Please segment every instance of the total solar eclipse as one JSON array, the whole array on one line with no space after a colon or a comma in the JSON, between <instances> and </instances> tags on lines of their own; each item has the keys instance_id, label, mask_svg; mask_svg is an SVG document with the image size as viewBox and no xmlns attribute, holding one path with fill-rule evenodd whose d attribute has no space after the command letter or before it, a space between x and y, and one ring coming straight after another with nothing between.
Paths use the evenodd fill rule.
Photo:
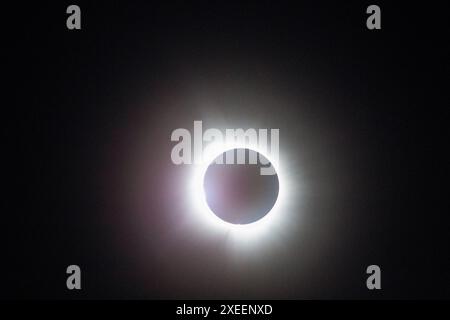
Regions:
<instances>
[{"instance_id":1,"label":"total solar eclipse","mask_svg":"<svg viewBox=\"0 0 450 320\"><path fill-rule=\"evenodd\" d=\"M206 170L203 181L206 202L212 212L218 217L224 221L233 224L243 225L250 224L259 220L269 213L277 201L279 190L279 182L277 174L271 175L262 175L260 171L260 162L268 163L269 161L261 154L253 150L240 148L235 148L222 153L210 164ZM245 159L250 159L252 152L254 159L260 159L254 162L250 161L238 162L230 164L222 162L224 157L233 153L233 158L239 153L245 156Z\"/></svg>"}]
</instances>

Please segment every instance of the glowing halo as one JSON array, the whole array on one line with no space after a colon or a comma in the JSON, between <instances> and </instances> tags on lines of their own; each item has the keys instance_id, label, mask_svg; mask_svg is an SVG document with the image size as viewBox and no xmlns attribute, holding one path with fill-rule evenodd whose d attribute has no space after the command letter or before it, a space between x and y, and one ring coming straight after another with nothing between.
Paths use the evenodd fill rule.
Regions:
<instances>
[{"instance_id":1,"label":"glowing halo","mask_svg":"<svg viewBox=\"0 0 450 320\"><path fill-rule=\"evenodd\" d=\"M192 182L190 186L190 196L194 209L195 219L213 229L235 235L241 238L246 238L260 235L266 232L270 228L281 223L284 215L282 208L285 202L286 192L286 186L284 173L279 163L268 156L266 150L262 150L255 144L233 142L217 143L212 142L208 145L203 152L203 159L202 164L197 165L193 165L193 173ZM221 219L210 208L207 203L204 188L204 180L205 174L210 164L219 156L225 152L232 149L240 149L242 148L251 150L262 154L273 166L278 176L279 187L277 200L270 211L260 219L248 224L234 224Z\"/></svg>"}]
</instances>

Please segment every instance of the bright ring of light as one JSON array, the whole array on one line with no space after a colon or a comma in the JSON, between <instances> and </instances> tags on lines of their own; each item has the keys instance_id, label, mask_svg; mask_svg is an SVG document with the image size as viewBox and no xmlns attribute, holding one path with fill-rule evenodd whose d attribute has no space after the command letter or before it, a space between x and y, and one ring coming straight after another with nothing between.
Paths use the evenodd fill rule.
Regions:
<instances>
[{"instance_id":1,"label":"bright ring of light","mask_svg":"<svg viewBox=\"0 0 450 320\"><path fill-rule=\"evenodd\" d=\"M208 227L227 232L231 232L234 234L239 234L239 237L259 235L264 232L270 227L281 223L283 216L281 208L284 202L285 192L284 177L282 169L275 159L272 159L256 145L252 145L239 143L212 143L203 151L203 162L199 165L194 165L194 172L192 182L190 186L190 193L194 208L194 213L199 223L203 223L208 225ZM247 224L233 224L225 221L218 217L209 207L206 200L206 196L203 185L206 172L210 164L221 154L231 149L241 149L239 148L249 149L259 153L268 159L274 168L278 176L279 186L278 197L273 207L267 214L257 221Z\"/></svg>"}]
</instances>

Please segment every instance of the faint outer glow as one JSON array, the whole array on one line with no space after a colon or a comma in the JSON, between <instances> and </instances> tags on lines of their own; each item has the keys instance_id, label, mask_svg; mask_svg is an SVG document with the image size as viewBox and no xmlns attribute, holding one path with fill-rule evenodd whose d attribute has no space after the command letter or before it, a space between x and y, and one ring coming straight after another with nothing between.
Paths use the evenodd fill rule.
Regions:
<instances>
[{"instance_id":1,"label":"faint outer glow","mask_svg":"<svg viewBox=\"0 0 450 320\"><path fill-rule=\"evenodd\" d=\"M192 201L194 218L209 228L232 236L234 240L249 240L252 238L259 238L270 231L273 227L278 226L283 223L286 213L283 209L286 203L287 183L283 169L280 163L272 162L272 159L259 149L257 145L246 143L213 143L208 145L203 152L203 163L200 165L192 165L193 171L192 183L189 187L190 191L190 196ZM206 196L204 190L204 177L208 167L217 157L228 150L238 148L246 148L258 152L267 158L272 164L277 172L279 183L279 190L278 197L272 209L262 218L252 223L242 225L229 223L218 217L209 207L206 201Z\"/></svg>"}]
</instances>

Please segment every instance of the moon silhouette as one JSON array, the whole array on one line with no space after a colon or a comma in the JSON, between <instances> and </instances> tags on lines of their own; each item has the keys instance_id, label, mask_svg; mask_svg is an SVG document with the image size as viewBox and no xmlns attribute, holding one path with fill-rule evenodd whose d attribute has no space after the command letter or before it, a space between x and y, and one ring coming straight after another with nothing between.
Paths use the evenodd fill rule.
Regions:
<instances>
[{"instance_id":1,"label":"moon silhouette","mask_svg":"<svg viewBox=\"0 0 450 320\"><path fill-rule=\"evenodd\" d=\"M231 164L225 163L218 164L217 159L221 157L225 158L225 152L218 156L207 168L204 178L204 190L207 204L213 213L226 222L234 224L249 224L258 221L269 213L277 201L279 190L279 182L277 174L271 175L262 175L260 169L262 165L267 166L271 165L269 161L261 154L255 151L248 149L233 149L227 152L234 152L235 160L238 150L244 150L246 162L241 164L235 162ZM258 161L255 165L248 162L250 152L256 152Z\"/></svg>"}]
</instances>

